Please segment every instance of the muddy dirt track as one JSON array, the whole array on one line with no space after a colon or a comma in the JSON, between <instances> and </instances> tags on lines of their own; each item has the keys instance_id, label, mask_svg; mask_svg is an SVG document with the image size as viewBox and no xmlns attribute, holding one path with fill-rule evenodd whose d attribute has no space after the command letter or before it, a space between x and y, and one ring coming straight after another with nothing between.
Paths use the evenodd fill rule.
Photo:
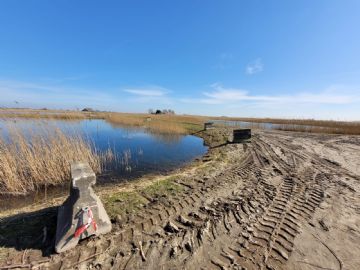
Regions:
<instances>
[{"instance_id":1,"label":"muddy dirt track","mask_svg":"<svg viewBox=\"0 0 360 270\"><path fill-rule=\"evenodd\" d=\"M22 268L50 269L254 269L360 269L360 137L352 136L317 135L269 131L256 131L250 143L222 145L222 139L227 137L227 130L213 130L201 135L213 147L203 159L203 167L175 179L176 183L182 187L182 191L175 194L154 198L146 198L148 202L142 210L122 221L114 221L112 233L84 241L74 250L60 254L51 254L47 256L53 242L51 233L38 235L41 248L28 248L24 251L9 247L0 256L0 269L8 269L17 265Z\"/></svg>"}]
</instances>

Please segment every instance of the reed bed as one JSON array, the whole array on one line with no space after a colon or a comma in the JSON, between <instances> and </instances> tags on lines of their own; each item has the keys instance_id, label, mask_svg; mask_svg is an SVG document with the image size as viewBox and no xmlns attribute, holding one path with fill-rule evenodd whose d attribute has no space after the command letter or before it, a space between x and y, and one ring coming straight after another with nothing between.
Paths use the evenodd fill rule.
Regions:
<instances>
[{"instance_id":1,"label":"reed bed","mask_svg":"<svg viewBox=\"0 0 360 270\"><path fill-rule=\"evenodd\" d=\"M145 123L146 118L145 115L137 114L116 113L109 113L106 118L106 120L112 123L127 125L132 126L143 126Z\"/></svg>"},{"instance_id":2,"label":"reed bed","mask_svg":"<svg viewBox=\"0 0 360 270\"><path fill-rule=\"evenodd\" d=\"M288 119L266 118L238 118L218 117L214 117L215 120L231 121L235 121L248 122L244 125L252 128L269 129L274 129L288 131L290 131L316 133L341 134L356 135L360 135L360 122L350 122L340 121L326 120L304 119ZM268 123L272 124L271 127L267 126Z\"/></svg>"},{"instance_id":3,"label":"reed bed","mask_svg":"<svg viewBox=\"0 0 360 270\"><path fill-rule=\"evenodd\" d=\"M96 173L100 173L105 163L113 157L111 150L106 153L98 153L91 143L85 139L81 135L73 134L66 134L58 128L43 128L40 133L26 133L16 127L9 127L8 135L1 134L0 139L0 193L15 194L23 194L50 185L57 185L69 181L70 177L70 163L77 161L88 162L89 164Z\"/></svg>"},{"instance_id":4,"label":"reed bed","mask_svg":"<svg viewBox=\"0 0 360 270\"><path fill-rule=\"evenodd\" d=\"M42 110L20 109L0 109L0 119L17 118L40 119L76 120L91 119L104 119L111 123L145 128L150 131L171 134L185 134L201 130L202 125L206 118L200 116L182 115L158 115L140 114L120 113L98 112L60 111L62 110Z\"/></svg>"},{"instance_id":5,"label":"reed bed","mask_svg":"<svg viewBox=\"0 0 360 270\"><path fill-rule=\"evenodd\" d=\"M213 126L218 127L225 127L238 128L242 128L259 129L267 129L267 125L268 123L249 122L243 123L231 123L237 121L232 121L229 123L221 122L221 121L219 122L215 122L213 125Z\"/></svg>"},{"instance_id":6,"label":"reed bed","mask_svg":"<svg viewBox=\"0 0 360 270\"><path fill-rule=\"evenodd\" d=\"M319 126L312 126L298 125L284 124L282 125L275 125L274 129L286 131L304 132L311 133L320 133L333 134L354 135L360 135L360 124L358 125L338 125L333 127Z\"/></svg>"},{"instance_id":7,"label":"reed bed","mask_svg":"<svg viewBox=\"0 0 360 270\"><path fill-rule=\"evenodd\" d=\"M131 126L136 126L144 128L152 132L156 132L168 134L185 134L201 130L204 119L203 117L183 115L160 115L138 114L114 113L109 113L105 119L111 123L113 123Z\"/></svg>"},{"instance_id":8,"label":"reed bed","mask_svg":"<svg viewBox=\"0 0 360 270\"><path fill-rule=\"evenodd\" d=\"M72 120L95 119L104 119L106 114L101 112L91 112L69 111L45 110L36 110L14 109L13 110L7 109L0 109L0 118L3 119L14 118L37 119L49 119L68 120Z\"/></svg>"},{"instance_id":9,"label":"reed bed","mask_svg":"<svg viewBox=\"0 0 360 270\"><path fill-rule=\"evenodd\" d=\"M144 128L151 132L157 132L167 134L186 134L199 131L203 127L203 123L211 119L215 120L234 121L239 121L248 122L245 127L257 129L268 129L266 123L274 124L272 129L291 131L317 133L360 135L360 122L352 122L325 120L305 119L290 119L268 118L221 117L208 117L188 115L158 115L140 114L120 113L98 112L87 112L73 111L51 110L15 109L0 109L0 118L30 118L34 119L39 118L51 119L68 120L99 119L104 119L113 124L117 124Z\"/></svg>"}]
</instances>

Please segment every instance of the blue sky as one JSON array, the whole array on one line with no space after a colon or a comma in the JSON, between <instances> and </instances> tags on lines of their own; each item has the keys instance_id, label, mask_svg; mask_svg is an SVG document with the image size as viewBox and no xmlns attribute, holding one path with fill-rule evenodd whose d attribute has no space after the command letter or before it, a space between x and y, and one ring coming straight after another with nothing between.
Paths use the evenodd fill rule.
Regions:
<instances>
[{"instance_id":1,"label":"blue sky","mask_svg":"<svg viewBox=\"0 0 360 270\"><path fill-rule=\"evenodd\" d=\"M104 110L128 112L145 112L149 108L172 108L178 113L256 117L286 117L346 120L360 120L360 0L337 1L327 0L220 1L212 0L153 1L142 0L117 1L1 0L0 5L0 106L15 107L41 107L70 109L88 107Z\"/></svg>"}]
</instances>

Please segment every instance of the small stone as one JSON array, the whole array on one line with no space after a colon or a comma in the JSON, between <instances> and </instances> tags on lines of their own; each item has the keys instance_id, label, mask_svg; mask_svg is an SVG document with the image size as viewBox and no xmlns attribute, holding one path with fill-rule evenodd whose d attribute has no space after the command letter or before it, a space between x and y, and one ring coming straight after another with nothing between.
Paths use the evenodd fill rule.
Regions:
<instances>
[{"instance_id":1,"label":"small stone","mask_svg":"<svg viewBox=\"0 0 360 270\"><path fill-rule=\"evenodd\" d=\"M319 223L321 227L324 231L329 231L329 228L328 227L325 223L324 219L321 219L319 222Z\"/></svg>"},{"instance_id":2,"label":"small stone","mask_svg":"<svg viewBox=\"0 0 360 270\"><path fill-rule=\"evenodd\" d=\"M123 219L122 220L122 216L121 215L117 215L115 219L116 223L117 223L121 224Z\"/></svg>"}]
</instances>

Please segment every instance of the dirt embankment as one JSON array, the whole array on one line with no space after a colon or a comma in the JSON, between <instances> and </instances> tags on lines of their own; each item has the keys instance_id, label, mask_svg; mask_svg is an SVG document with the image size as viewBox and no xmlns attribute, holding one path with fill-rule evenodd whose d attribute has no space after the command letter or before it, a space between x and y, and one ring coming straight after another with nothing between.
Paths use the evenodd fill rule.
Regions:
<instances>
[{"instance_id":1,"label":"dirt embankment","mask_svg":"<svg viewBox=\"0 0 360 270\"><path fill-rule=\"evenodd\" d=\"M173 178L169 189L153 190L137 194L144 201L141 208L131 214L113 217L114 227L112 233L100 237L82 241L77 248L62 254L53 254L53 231L51 227L56 219L56 209L47 210L47 220L39 229L37 235L28 235L23 231L15 232L14 217L3 218L0 223L0 231L13 226L13 235L0 235L0 267L12 267L50 269L130 269L360 269L360 184L359 166L360 162L360 137L350 136L314 135L273 131L259 131L255 133L251 142L246 144L224 144L229 132L225 130L211 130L201 135L213 147L203 159L202 165ZM23 222L31 222L44 212L40 211L24 218ZM32 239L24 244L27 236ZM120 200L119 207L124 207Z\"/></svg>"}]
</instances>

